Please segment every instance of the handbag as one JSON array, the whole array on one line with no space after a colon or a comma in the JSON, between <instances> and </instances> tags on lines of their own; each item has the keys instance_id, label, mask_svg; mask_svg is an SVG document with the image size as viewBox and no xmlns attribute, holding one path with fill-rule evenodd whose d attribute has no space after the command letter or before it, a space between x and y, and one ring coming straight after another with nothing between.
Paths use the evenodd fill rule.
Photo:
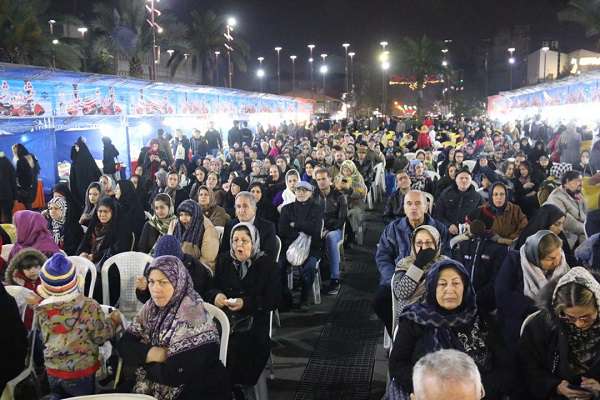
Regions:
<instances>
[{"instance_id":1,"label":"handbag","mask_svg":"<svg viewBox=\"0 0 600 400\"><path fill-rule=\"evenodd\" d=\"M402 388L396 381L395 379L391 379L388 384L386 390L383 400L410 400L410 396Z\"/></svg>"},{"instance_id":2,"label":"handbag","mask_svg":"<svg viewBox=\"0 0 600 400\"><path fill-rule=\"evenodd\" d=\"M253 328L254 320L253 316L249 315L242 316L236 313L227 313L230 321L230 330L231 334L246 332L250 331Z\"/></svg>"},{"instance_id":3,"label":"handbag","mask_svg":"<svg viewBox=\"0 0 600 400\"><path fill-rule=\"evenodd\" d=\"M305 262L308 257L310 250L311 240L310 236L302 232L300 232L297 238L292 243L288 248L286 252L286 258L289 263L293 266L301 266Z\"/></svg>"}]
</instances>

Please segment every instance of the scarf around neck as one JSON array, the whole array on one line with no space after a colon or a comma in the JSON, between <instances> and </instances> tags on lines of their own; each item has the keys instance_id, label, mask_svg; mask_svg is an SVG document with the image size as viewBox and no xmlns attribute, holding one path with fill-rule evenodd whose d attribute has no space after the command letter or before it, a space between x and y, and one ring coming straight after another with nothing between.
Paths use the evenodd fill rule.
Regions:
<instances>
[{"instance_id":1,"label":"scarf around neck","mask_svg":"<svg viewBox=\"0 0 600 400\"><path fill-rule=\"evenodd\" d=\"M54 206L58 207L61 211L61 218L57 219L51 218L51 223L52 235L55 243L60 246L64 243L64 231L66 218L67 208L67 204L66 200L62 197L54 197L48 202L48 206Z\"/></svg>"}]
</instances>

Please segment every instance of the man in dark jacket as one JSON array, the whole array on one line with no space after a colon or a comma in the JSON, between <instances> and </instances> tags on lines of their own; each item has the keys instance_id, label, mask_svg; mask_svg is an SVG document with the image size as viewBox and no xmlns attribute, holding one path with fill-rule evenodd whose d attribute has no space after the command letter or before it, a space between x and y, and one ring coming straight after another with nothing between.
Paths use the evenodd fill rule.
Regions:
<instances>
[{"instance_id":1,"label":"man in dark jacket","mask_svg":"<svg viewBox=\"0 0 600 400\"><path fill-rule=\"evenodd\" d=\"M241 146L244 142L245 143L250 146L252 145L253 141L253 135L252 131L248 128L248 123L244 120L242 123L242 129L240 130L241 140L240 144Z\"/></svg>"},{"instance_id":2,"label":"man in dark jacket","mask_svg":"<svg viewBox=\"0 0 600 400\"><path fill-rule=\"evenodd\" d=\"M188 138L183 133L182 129L177 129L175 133L175 137L171 141L171 146L175 162L175 166L176 170L179 170L180 166L187 164L189 149L190 151L190 142Z\"/></svg>"},{"instance_id":3,"label":"man in dark jacket","mask_svg":"<svg viewBox=\"0 0 600 400\"><path fill-rule=\"evenodd\" d=\"M383 215L385 223L388 223L398 218L401 218L405 216L404 209L404 197L409 190L410 190L411 182L409 175L405 170L399 170L395 176L397 188L388 199L385 206Z\"/></svg>"},{"instance_id":4,"label":"man in dark jacket","mask_svg":"<svg viewBox=\"0 0 600 400\"><path fill-rule=\"evenodd\" d=\"M448 240L448 231L445 225L426 214L428 206L424 192L412 190L404 196L404 209L406 217L397 219L388 224L381 236L378 244L375 259L380 275L379 287L375 295L374 304L375 312L385 324L391 337L392 317L392 301L390 283L396 267L399 261L411 254L411 237L414 229L422 225L430 225L436 228L440 234L442 252L449 255Z\"/></svg>"},{"instance_id":5,"label":"man in dark jacket","mask_svg":"<svg viewBox=\"0 0 600 400\"><path fill-rule=\"evenodd\" d=\"M0 223L10 223L12 220L12 212L17 190L15 169L10 161L3 152L0 152Z\"/></svg>"},{"instance_id":6,"label":"man in dark jacket","mask_svg":"<svg viewBox=\"0 0 600 400\"><path fill-rule=\"evenodd\" d=\"M234 126L229 130L228 135L228 143L230 148L233 148L235 143L238 143L241 147L242 143L242 138L241 131L239 128L239 121L234 121Z\"/></svg>"},{"instance_id":7,"label":"man in dark jacket","mask_svg":"<svg viewBox=\"0 0 600 400\"><path fill-rule=\"evenodd\" d=\"M331 278L329 286L326 290L327 295L335 295L339 292L340 266L340 251L338 244L343 238L343 229L348 211L348 207L346 197L332 186L332 181L328 170L324 168L318 168L313 175L318 185L318 189L315 195L315 202L320 205L323 210L324 218L325 241L327 256L329 261Z\"/></svg>"},{"instance_id":8,"label":"man in dark jacket","mask_svg":"<svg viewBox=\"0 0 600 400\"><path fill-rule=\"evenodd\" d=\"M320 258L322 245L321 230L323 223L323 210L314 200L312 196L314 188L310 183L302 181L297 184L295 192L296 197L296 201L286 205L282 208L281 215L279 222L279 231L281 235L283 243L283 254L286 254L288 248L298 237L302 233L308 235L311 239L308 257L300 267L302 279L302 286L300 300L300 310L306 310L308 295L315 279L316 265Z\"/></svg>"},{"instance_id":9,"label":"man in dark jacket","mask_svg":"<svg viewBox=\"0 0 600 400\"><path fill-rule=\"evenodd\" d=\"M435 205L434 214L435 218L447 226L450 234L454 236L459 233L459 225L465 224L465 217L480 206L484 202L481 196L471 184L472 180L471 173L467 167L456 172L455 183L442 192Z\"/></svg>"},{"instance_id":10,"label":"man in dark jacket","mask_svg":"<svg viewBox=\"0 0 600 400\"><path fill-rule=\"evenodd\" d=\"M214 156L223 148L221 133L214 128L214 122L209 122L209 128L206 133L205 136L207 143L208 148L208 152Z\"/></svg>"},{"instance_id":11,"label":"man in dark jacket","mask_svg":"<svg viewBox=\"0 0 600 400\"><path fill-rule=\"evenodd\" d=\"M228 254L230 250L230 239L231 231L236 224L240 222L248 222L253 224L258 230L260 238L260 249L274 261L277 261L277 243L275 231L275 226L272 222L256 216L257 207L255 198L250 192L242 191L236 195L235 202L235 213L237 218L231 220L225 225L223 237L219 250L220 254Z\"/></svg>"},{"instance_id":12,"label":"man in dark jacket","mask_svg":"<svg viewBox=\"0 0 600 400\"><path fill-rule=\"evenodd\" d=\"M353 160L353 161L364 180L367 189L370 189L375 177L374 166L372 161L367 158L367 151L366 146L362 148L360 146L357 151L357 158Z\"/></svg>"},{"instance_id":13,"label":"man in dark jacket","mask_svg":"<svg viewBox=\"0 0 600 400\"><path fill-rule=\"evenodd\" d=\"M198 129L194 129L192 133L192 137L190 140L190 148L192 155L192 163L195 167L197 160L202 160L206 156L208 147L206 138L202 136L200 131Z\"/></svg>"}]
</instances>

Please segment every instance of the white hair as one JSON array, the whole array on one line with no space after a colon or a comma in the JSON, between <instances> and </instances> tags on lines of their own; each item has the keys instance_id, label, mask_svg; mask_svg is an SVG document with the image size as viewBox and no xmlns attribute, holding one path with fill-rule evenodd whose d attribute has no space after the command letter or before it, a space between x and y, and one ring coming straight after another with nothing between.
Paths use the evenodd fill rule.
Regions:
<instances>
[{"instance_id":1,"label":"white hair","mask_svg":"<svg viewBox=\"0 0 600 400\"><path fill-rule=\"evenodd\" d=\"M424 382L425 378L434 379L441 384L456 382L474 383L477 391L482 392L482 385L480 373L473 359L466 353L451 349L446 349L428 354L420 359L414 366L412 378L415 397L420 400L424 398L425 383Z\"/></svg>"},{"instance_id":2,"label":"white hair","mask_svg":"<svg viewBox=\"0 0 600 400\"><path fill-rule=\"evenodd\" d=\"M237 194L235 198L236 200L239 198L248 200L250 204L251 208L253 208L256 213L257 208L257 204L256 200L254 196L251 192L247 191L242 191Z\"/></svg>"}]
</instances>

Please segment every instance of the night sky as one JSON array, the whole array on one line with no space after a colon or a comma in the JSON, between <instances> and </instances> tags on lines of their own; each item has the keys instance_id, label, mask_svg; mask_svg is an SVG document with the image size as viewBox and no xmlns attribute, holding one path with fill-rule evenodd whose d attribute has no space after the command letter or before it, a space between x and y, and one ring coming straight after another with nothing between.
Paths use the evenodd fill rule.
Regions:
<instances>
[{"instance_id":1,"label":"night sky","mask_svg":"<svg viewBox=\"0 0 600 400\"><path fill-rule=\"evenodd\" d=\"M592 42L585 37L581 28L572 24L558 24L555 13L566 4L567 0L351 0L306 0L300 1L280 0L161 0L161 6L170 5L184 20L190 9L194 8L215 10L218 14L235 16L239 22L238 32L251 46L251 65L256 65L256 57L261 56L265 57L266 68L274 71L275 53L273 49L276 45L282 46L282 70L290 69L289 55L297 54L297 77L302 80L308 56L307 43L317 44L315 51L316 58L323 52L341 57L337 60L331 59L337 72L343 72L343 49L340 45L345 42L351 43L353 51L357 52L356 61L374 65L380 41L385 40L390 43L389 51L394 52L394 44L402 35L419 36L425 34L438 39L452 39L453 63L462 67L473 62L472 56L484 38L492 38L499 30L520 25L529 25L531 34L531 48L538 48L542 40L559 40L563 49L570 50L583 47L591 48ZM60 9L69 12L77 2L78 11L90 9L91 0L52 0ZM239 85L249 87L252 83L241 80ZM392 66L392 73L401 73ZM250 73L247 79L254 79Z\"/></svg>"}]
</instances>

